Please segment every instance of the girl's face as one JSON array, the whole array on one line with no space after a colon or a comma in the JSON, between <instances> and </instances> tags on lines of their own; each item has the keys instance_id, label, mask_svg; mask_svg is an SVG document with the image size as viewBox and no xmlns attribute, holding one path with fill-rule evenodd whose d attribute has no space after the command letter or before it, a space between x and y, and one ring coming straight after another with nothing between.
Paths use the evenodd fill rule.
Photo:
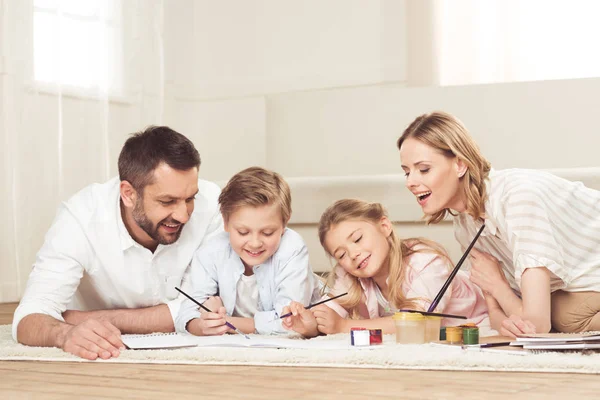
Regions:
<instances>
[{"instance_id":1,"label":"girl's face","mask_svg":"<svg viewBox=\"0 0 600 400\"><path fill-rule=\"evenodd\" d=\"M403 143L400 150L401 165L406 177L406 186L415 196L424 213L428 215L432 215L444 209L452 209L462 213L466 208L465 195L464 190L460 184L460 179L466 172L466 165L456 157L450 158L428 145L416 139L408 138Z\"/></svg>"},{"instance_id":2,"label":"girl's face","mask_svg":"<svg viewBox=\"0 0 600 400\"><path fill-rule=\"evenodd\" d=\"M333 256L342 268L350 274L359 278L377 278L383 276L387 277L389 270L389 257L390 246L388 239L393 229L390 220L384 217L377 224L363 220L348 220L333 226L326 234L324 242L326 251Z\"/></svg>"}]
</instances>

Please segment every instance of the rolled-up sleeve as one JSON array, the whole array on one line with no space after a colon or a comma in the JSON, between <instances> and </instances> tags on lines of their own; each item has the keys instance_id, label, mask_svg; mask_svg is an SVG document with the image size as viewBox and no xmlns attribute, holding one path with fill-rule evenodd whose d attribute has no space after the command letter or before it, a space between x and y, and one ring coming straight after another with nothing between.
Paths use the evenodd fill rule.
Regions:
<instances>
[{"instance_id":1,"label":"rolled-up sleeve","mask_svg":"<svg viewBox=\"0 0 600 400\"><path fill-rule=\"evenodd\" d=\"M215 262L211 258L207 246L197 251L193 258L190 268L190 289L186 292L197 301L201 304L211 296L218 292L218 279ZM189 321L200 316L200 312L198 309L198 305L182 295L173 301L174 304L169 304L170 309L180 306L175 321L175 329L179 332L187 332L186 328ZM179 304L174 303L179 300Z\"/></svg>"},{"instance_id":2,"label":"rolled-up sleeve","mask_svg":"<svg viewBox=\"0 0 600 400\"><path fill-rule=\"evenodd\" d=\"M17 341L17 328L22 319L31 314L44 314L64 322L62 314L66 309L76 291L84 272L84 265L89 262L90 255L92 251L86 237L77 221L63 204L60 209L51 227L45 237L45 242L36 257L36 261L30 274L25 292L17 309L14 314L12 329L12 337Z\"/></svg>"}]
</instances>

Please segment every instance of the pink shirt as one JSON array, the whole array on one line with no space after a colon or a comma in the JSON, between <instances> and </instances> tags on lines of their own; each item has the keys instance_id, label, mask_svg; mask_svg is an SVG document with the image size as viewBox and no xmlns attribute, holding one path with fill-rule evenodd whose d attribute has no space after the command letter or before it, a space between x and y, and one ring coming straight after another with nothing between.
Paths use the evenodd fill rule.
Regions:
<instances>
[{"instance_id":1,"label":"pink shirt","mask_svg":"<svg viewBox=\"0 0 600 400\"><path fill-rule=\"evenodd\" d=\"M451 265L436 253L424 252L417 252L409 256L405 279L402 286L406 298L420 298L425 300L415 300L417 310L427 310L431 302L442 287L451 272ZM481 290L475 284L470 281L468 273L459 271L436 308L435 312L466 316L469 321L481 326L489 326L489 322L486 303ZM359 306L359 316L364 319L384 317L386 315L381 315L376 293L378 289L375 282L370 278L364 279L358 279L363 289L363 299ZM335 266L336 280L332 291L333 295L344 293L350 286L352 277L339 266ZM344 318L348 317L349 313L334 300L326 304ZM444 318L441 326L456 325L466 322L465 320Z\"/></svg>"}]
</instances>

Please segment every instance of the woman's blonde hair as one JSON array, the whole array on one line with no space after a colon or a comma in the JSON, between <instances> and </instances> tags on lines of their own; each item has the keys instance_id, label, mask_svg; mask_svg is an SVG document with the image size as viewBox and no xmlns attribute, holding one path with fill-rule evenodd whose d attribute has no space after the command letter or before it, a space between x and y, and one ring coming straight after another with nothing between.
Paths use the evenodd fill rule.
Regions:
<instances>
[{"instance_id":1,"label":"woman's blonde hair","mask_svg":"<svg viewBox=\"0 0 600 400\"><path fill-rule=\"evenodd\" d=\"M402 290L402 285L405 275L405 259L416 252L431 252L445 258L450 266L452 265L449 257L443 247L432 241L423 238L399 239L392 228L391 234L388 236L389 252L387 259L389 263L388 288L387 298L391 306L397 309L408 308L414 308L416 299L407 299ZM343 199L336 202L327 208L321 217L318 230L320 242L326 252L325 239L328 232L337 225L347 220L361 220L377 225L383 217L388 217L386 210L380 203L371 203L355 199ZM342 297L338 300L339 304L347 310L352 318L359 318L358 307L364 294L358 278L348 274L351 280L351 284L347 295ZM327 275L327 287L334 287L336 276L336 267ZM425 246L416 246L420 244Z\"/></svg>"},{"instance_id":2,"label":"woman's blonde hair","mask_svg":"<svg viewBox=\"0 0 600 400\"><path fill-rule=\"evenodd\" d=\"M466 212L475 219L481 218L484 213L485 202L487 198L485 181L488 177L491 166L488 160L484 158L476 144L461 121L450 114L438 111L428 114L424 114L416 118L406 129L397 141L397 146L399 150L406 139L413 138L437 150L448 158L459 158L467 167L467 171L460 180L466 195ZM450 211L449 209L443 209L430 216L426 216L427 223L437 223L443 220Z\"/></svg>"}]
</instances>

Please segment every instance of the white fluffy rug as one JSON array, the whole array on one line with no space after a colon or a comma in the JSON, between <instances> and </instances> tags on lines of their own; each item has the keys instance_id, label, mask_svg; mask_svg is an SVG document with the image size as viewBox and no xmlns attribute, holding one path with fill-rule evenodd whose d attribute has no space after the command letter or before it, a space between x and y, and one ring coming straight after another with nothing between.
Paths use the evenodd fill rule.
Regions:
<instances>
[{"instance_id":1,"label":"white fluffy rug","mask_svg":"<svg viewBox=\"0 0 600 400\"><path fill-rule=\"evenodd\" d=\"M93 361L98 362L133 363L183 364L226 365L297 366L352 368L415 369L482 371L560 372L596 374L600 373L600 353L543 353L520 355L502 352L498 349L488 349L484 351L463 350L459 348L442 347L431 344L417 345L397 345L392 334L384 338L384 346L367 349L341 348L298 349L243 348L235 347L199 347L168 350L126 350L116 359ZM2 325L0 329L0 360L78 361L87 362L55 348L43 348L23 346L14 342L11 336L10 325ZM318 341L336 341L338 347L349 342L349 335L344 334L310 339Z\"/></svg>"}]
</instances>

